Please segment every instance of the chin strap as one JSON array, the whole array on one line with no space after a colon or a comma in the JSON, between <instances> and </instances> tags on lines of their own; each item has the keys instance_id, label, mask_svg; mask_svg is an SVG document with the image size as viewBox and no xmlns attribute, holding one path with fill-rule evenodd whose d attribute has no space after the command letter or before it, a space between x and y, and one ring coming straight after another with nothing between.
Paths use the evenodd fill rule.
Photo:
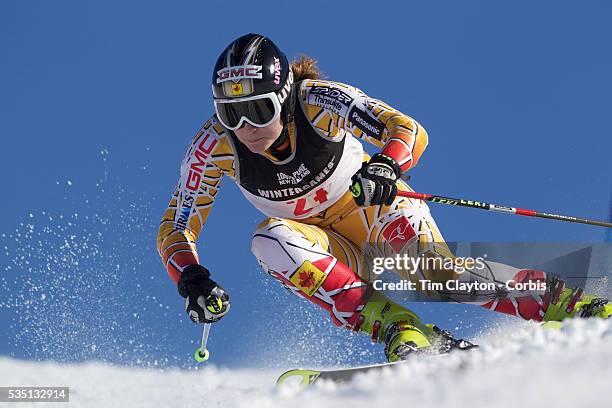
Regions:
<instances>
[{"instance_id":1,"label":"chin strap","mask_svg":"<svg viewBox=\"0 0 612 408\"><path fill-rule=\"evenodd\" d=\"M281 118L283 122L284 130L285 131L287 127L287 124L293 122L294 118L295 107L296 101L296 83L293 83L291 86L290 94L283 105L281 113Z\"/></svg>"},{"instance_id":2,"label":"chin strap","mask_svg":"<svg viewBox=\"0 0 612 408\"><path fill-rule=\"evenodd\" d=\"M296 84L294 83L291 87L290 93L286 101L283 105L281 113L281 119L283 123L283 129L281 133L277 139L270 145L271 149L277 150L288 139L289 133L288 124L293 122L294 118L295 107L296 101Z\"/></svg>"},{"instance_id":3,"label":"chin strap","mask_svg":"<svg viewBox=\"0 0 612 408\"><path fill-rule=\"evenodd\" d=\"M271 145L270 148L276 150L287 140L289 134L288 129L286 125L284 125L280 135L279 136Z\"/></svg>"}]
</instances>

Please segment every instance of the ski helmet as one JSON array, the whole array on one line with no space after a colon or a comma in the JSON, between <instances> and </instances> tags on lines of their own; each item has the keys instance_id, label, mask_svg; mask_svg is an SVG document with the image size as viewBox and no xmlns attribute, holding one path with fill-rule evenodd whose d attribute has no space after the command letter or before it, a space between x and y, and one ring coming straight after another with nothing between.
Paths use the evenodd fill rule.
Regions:
<instances>
[{"instance_id":1,"label":"ski helmet","mask_svg":"<svg viewBox=\"0 0 612 408\"><path fill-rule=\"evenodd\" d=\"M286 57L272 41L264 36L256 34L247 34L235 40L222 52L217 61L212 77L212 88L215 107L218 119L227 129L234 130L240 128L245 121L256 127L263 127L268 125L278 118L289 99L293 83L293 73Z\"/></svg>"}]
</instances>

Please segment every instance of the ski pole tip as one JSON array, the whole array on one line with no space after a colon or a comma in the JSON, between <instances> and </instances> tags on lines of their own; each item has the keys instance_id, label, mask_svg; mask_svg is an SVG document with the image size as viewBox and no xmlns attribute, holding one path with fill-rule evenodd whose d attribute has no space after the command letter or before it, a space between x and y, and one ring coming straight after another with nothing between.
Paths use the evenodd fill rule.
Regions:
<instances>
[{"instance_id":1,"label":"ski pole tip","mask_svg":"<svg viewBox=\"0 0 612 408\"><path fill-rule=\"evenodd\" d=\"M209 351L206 349L198 348L195 352L194 359L199 363L206 362L209 358Z\"/></svg>"}]
</instances>

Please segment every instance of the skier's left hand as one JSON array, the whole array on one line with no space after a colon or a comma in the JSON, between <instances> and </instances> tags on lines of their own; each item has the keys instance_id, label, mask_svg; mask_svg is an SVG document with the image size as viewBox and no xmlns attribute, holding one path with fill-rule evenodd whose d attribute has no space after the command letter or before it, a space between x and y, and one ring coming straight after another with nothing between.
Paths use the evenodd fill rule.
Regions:
<instances>
[{"instance_id":1,"label":"skier's left hand","mask_svg":"<svg viewBox=\"0 0 612 408\"><path fill-rule=\"evenodd\" d=\"M368 163L364 162L360 170L358 170L352 178L352 182L350 190L357 204L366 207L374 205L391 205L397 193L396 183L401 173L400 167L394 159L381 153L375 153Z\"/></svg>"},{"instance_id":2,"label":"skier's left hand","mask_svg":"<svg viewBox=\"0 0 612 408\"><path fill-rule=\"evenodd\" d=\"M210 323L215 322L222 318L230 310L229 296L219 285L210 278L210 272L204 267L200 265L190 265L182 271L178 284L178 288L180 295L186 299L185 304L186 311L191 319L194 323Z\"/></svg>"}]
</instances>

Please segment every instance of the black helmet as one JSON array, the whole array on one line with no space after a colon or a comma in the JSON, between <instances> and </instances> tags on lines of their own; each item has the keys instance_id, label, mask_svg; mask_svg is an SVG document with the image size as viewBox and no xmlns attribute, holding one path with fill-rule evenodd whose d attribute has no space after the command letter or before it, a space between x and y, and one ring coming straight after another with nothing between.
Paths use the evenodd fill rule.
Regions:
<instances>
[{"instance_id":1,"label":"black helmet","mask_svg":"<svg viewBox=\"0 0 612 408\"><path fill-rule=\"evenodd\" d=\"M217 117L224 126L232 130L239 128L245 121L254 126L261 127L266 126L277 119L289 97L293 82L293 73L286 57L270 39L258 34L247 34L232 42L220 55L215 66L212 78L212 89Z\"/></svg>"}]
</instances>

